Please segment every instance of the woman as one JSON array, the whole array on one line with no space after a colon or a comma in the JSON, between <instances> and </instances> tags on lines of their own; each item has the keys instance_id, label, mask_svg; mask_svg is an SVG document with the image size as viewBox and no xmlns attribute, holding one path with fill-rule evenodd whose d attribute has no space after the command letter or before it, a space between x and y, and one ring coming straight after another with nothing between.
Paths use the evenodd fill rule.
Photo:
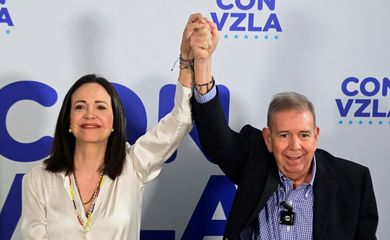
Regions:
<instances>
[{"instance_id":1,"label":"woman","mask_svg":"<svg viewBox=\"0 0 390 240\"><path fill-rule=\"evenodd\" d=\"M55 130L52 152L49 158L28 172L23 180L21 232L24 239L129 239L134 240L139 239L142 195L144 185L158 175L164 162L175 150L183 138L190 130L192 125L191 112L189 101L192 95L192 72L187 61L191 56L190 38L192 32L208 25L204 20L200 21L201 15L192 15L183 34L181 50L181 63L178 83L176 89L174 109L162 119L157 125L142 136L131 147L125 140L125 115L119 98L113 87L106 79L93 75L82 76L71 88L64 99ZM192 43L192 47L196 45L203 46L210 41L207 34L196 39L198 43Z\"/></svg>"},{"instance_id":2,"label":"woman","mask_svg":"<svg viewBox=\"0 0 390 240\"><path fill-rule=\"evenodd\" d=\"M178 84L175 99L176 104L171 113L161 120L159 124L138 139L132 147L126 143L125 128L125 116L119 97L110 83L103 78L95 75L87 75L80 78L71 88L65 97L58 119L54 137L53 147L51 156L41 165L35 167L26 174L23 181L23 214L21 227L24 238L29 239L138 239L140 223L142 193L144 184L151 180L158 175L165 160L172 154L191 127L190 109L188 102L191 95L191 89Z\"/></svg>"}]
</instances>

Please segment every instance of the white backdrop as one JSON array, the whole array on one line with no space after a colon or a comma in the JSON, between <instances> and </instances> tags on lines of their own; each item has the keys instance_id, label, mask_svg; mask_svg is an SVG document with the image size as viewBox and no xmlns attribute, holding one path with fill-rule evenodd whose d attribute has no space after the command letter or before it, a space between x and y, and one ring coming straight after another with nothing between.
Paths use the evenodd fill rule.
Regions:
<instances>
[{"instance_id":1,"label":"white backdrop","mask_svg":"<svg viewBox=\"0 0 390 240\"><path fill-rule=\"evenodd\" d=\"M390 234L390 229L386 227L390 221L390 187L387 181L389 172L390 94L389 68L390 54L389 1L383 0L364 1L360 0L335 1L284 0L140 1L113 0L109 1L50 1L46 0L28 1L0 0L0 208L0 239L20 239L18 221L20 214L20 176L45 158L34 159L27 146L45 136L52 136L59 109L65 93L75 80L86 73L98 73L113 82L131 89L140 99L146 111L146 125L148 129L157 122L160 108L159 91L165 84L173 84L177 81L178 67L171 73L170 68L178 56L182 31L189 15L194 12L200 12L214 20L220 27L221 40L215 53L213 72L218 84L223 84L230 91L230 125L238 131L246 122L260 128L265 125L267 104L274 93L286 90L298 91L308 96L316 106L318 124L321 129L320 146L334 154L368 166L371 171L380 217L377 239L386 239ZM231 188L222 176L221 170L208 162L191 137L186 137L178 150L175 161L167 164L158 178L145 188L142 226L145 240L154 233L157 239L204 239L219 239L228 209L229 197L220 197ZM35 98L38 92L45 97L45 86L49 86L56 94L46 106L40 105ZM206 191L217 187L220 179L224 185L223 191ZM41 148L33 144L32 148L42 152ZM29 99L22 98L30 93Z\"/></svg>"}]
</instances>

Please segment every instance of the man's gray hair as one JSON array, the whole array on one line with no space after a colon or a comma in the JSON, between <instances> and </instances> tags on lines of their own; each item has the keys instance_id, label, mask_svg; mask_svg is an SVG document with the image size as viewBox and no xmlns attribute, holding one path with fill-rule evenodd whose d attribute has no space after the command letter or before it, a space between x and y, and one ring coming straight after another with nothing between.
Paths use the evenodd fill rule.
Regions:
<instances>
[{"instance_id":1,"label":"man's gray hair","mask_svg":"<svg viewBox=\"0 0 390 240\"><path fill-rule=\"evenodd\" d=\"M273 115L278 112L289 110L301 110L299 111L307 110L311 112L313 116L314 126L315 128L316 126L316 119L314 107L312 103L303 95L295 92L282 92L273 96L268 108L267 119L267 124L268 128L270 128Z\"/></svg>"}]
</instances>

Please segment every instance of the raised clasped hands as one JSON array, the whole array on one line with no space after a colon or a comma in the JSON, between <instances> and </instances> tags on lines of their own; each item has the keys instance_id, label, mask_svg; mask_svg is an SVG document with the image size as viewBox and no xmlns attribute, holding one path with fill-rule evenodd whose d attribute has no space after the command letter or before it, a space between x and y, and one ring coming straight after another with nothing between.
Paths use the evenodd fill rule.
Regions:
<instances>
[{"instance_id":1,"label":"raised clasped hands","mask_svg":"<svg viewBox=\"0 0 390 240\"><path fill-rule=\"evenodd\" d=\"M217 45L219 38L218 30L215 24L200 13L196 13L191 15L188 20L187 24L183 33L181 48L181 57L186 60L205 61L209 60Z\"/></svg>"},{"instance_id":2,"label":"raised clasped hands","mask_svg":"<svg viewBox=\"0 0 390 240\"><path fill-rule=\"evenodd\" d=\"M180 56L182 61L190 62L193 61L193 69L190 79L183 77L184 75L188 76L188 72L185 74L181 72L179 78L183 85L188 86L193 86L197 89L199 93L204 94L210 90L212 85L211 63L211 57L217 45L219 38L217 27L214 23L199 13L195 14L192 14L189 18L183 33L181 46L180 49Z\"/></svg>"}]
</instances>

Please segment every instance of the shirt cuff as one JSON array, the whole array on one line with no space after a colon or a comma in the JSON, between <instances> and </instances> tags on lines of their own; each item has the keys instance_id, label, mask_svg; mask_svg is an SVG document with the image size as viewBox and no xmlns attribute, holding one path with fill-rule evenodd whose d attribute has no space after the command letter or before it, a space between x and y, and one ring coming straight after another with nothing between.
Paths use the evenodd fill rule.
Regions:
<instances>
[{"instance_id":1,"label":"shirt cuff","mask_svg":"<svg viewBox=\"0 0 390 240\"><path fill-rule=\"evenodd\" d=\"M193 89L195 99L198 103L202 103L200 104L206 103L213 99L216 95L217 93L216 88L216 84L214 84L212 88L206 94L202 95L201 95L195 87L194 90Z\"/></svg>"}]
</instances>

